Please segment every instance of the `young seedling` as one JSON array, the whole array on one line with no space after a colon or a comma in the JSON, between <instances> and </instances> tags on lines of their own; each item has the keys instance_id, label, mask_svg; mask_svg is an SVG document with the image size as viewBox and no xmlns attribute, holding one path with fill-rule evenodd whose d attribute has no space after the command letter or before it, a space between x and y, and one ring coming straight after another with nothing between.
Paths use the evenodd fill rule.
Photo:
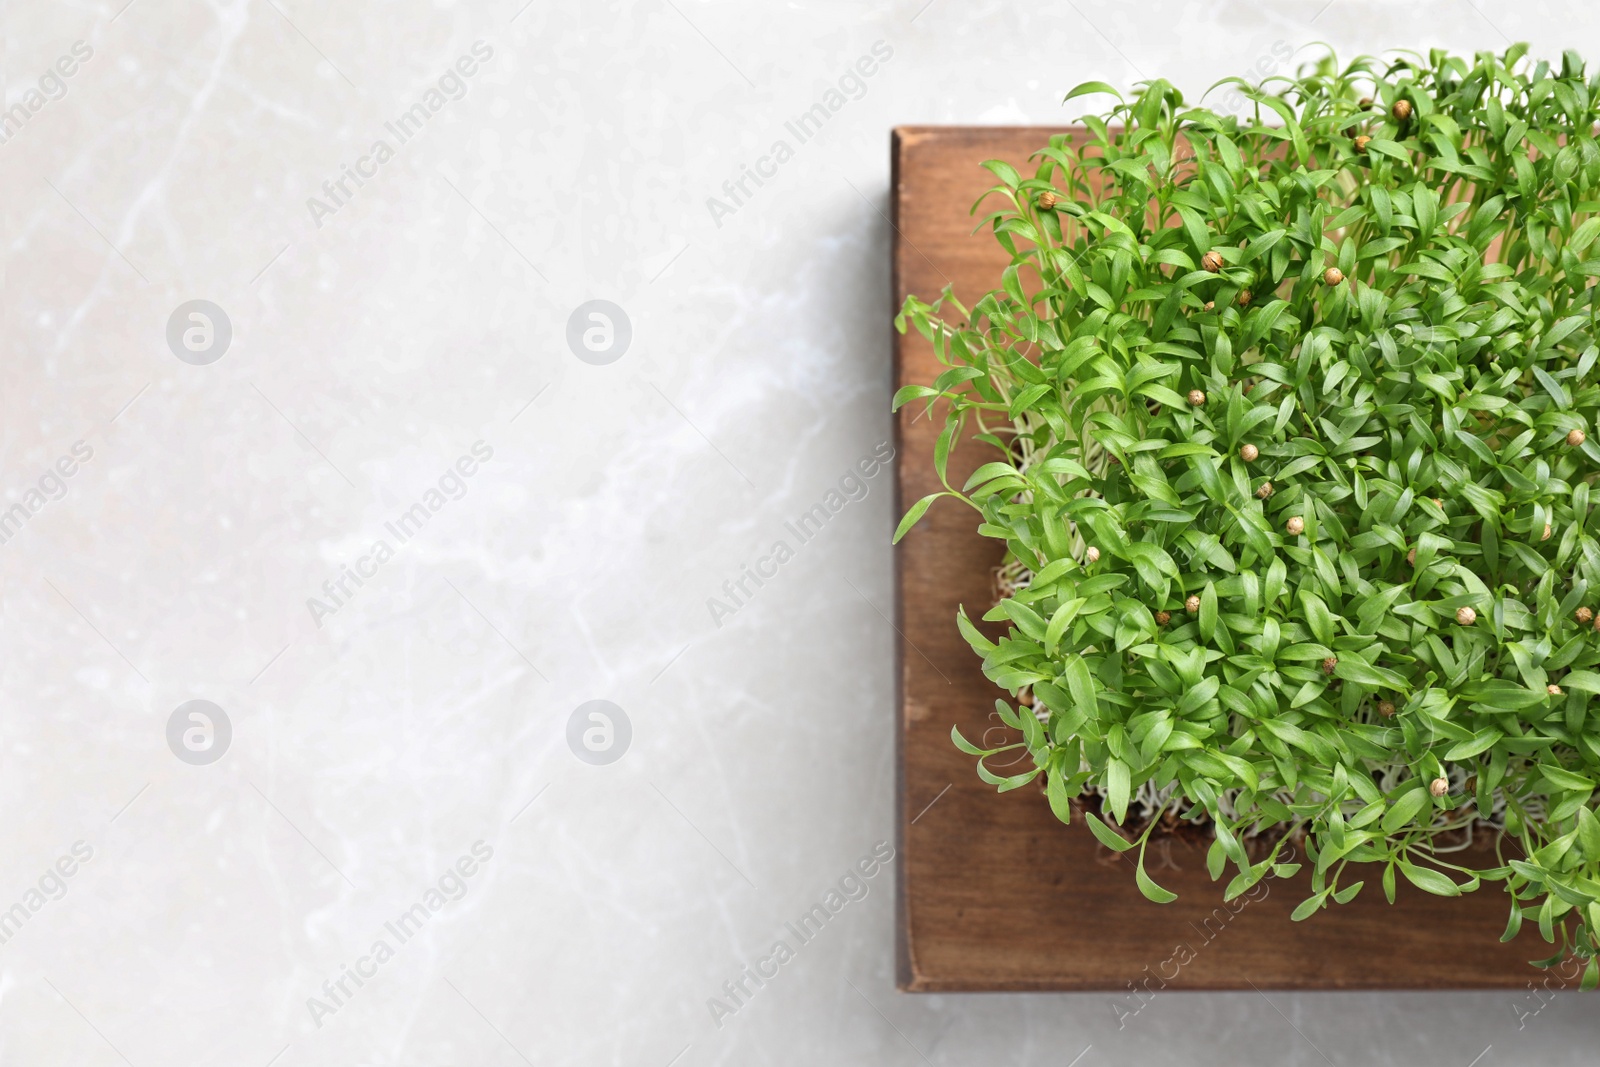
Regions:
<instances>
[{"instance_id":1,"label":"young seedling","mask_svg":"<svg viewBox=\"0 0 1600 1067\"><path fill-rule=\"evenodd\" d=\"M1283 843L1300 837L1315 866L1300 918L1358 893L1363 869L1448 897L1494 883L1510 895L1509 937L1530 917L1545 938L1586 961L1584 985L1600 980L1600 706L1600 636L1591 593L1600 587L1600 523L1592 512L1600 455L1586 433L1600 418L1593 277L1600 272L1600 84L1571 52L1555 64L1528 61L1520 44L1501 54L1318 61L1267 89L1229 78L1255 105L1242 119L1194 105L1167 81L1143 82L1129 98L1094 82L1067 95L1108 94L1115 104L1039 149L1024 172L995 160L985 220L1012 264L969 310L948 290L936 301L907 297L896 326L920 331L948 369L934 381L901 389L894 406L918 400L946 426L935 465L942 479L951 445L974 437L991 453L970 480L915 503L895 539L945 495L969 504L1024 578L983 618L1006 628L994 641L963 614L959 625L997 686L1035 699L1017 721L1033 767L1003 778L983 764L991 752L954 737L1002 791L1042 776L1052 808L1064 821L1083 792L1143 847L1161 811L1211 830L1210 874L1235 866L1231 897L1279 867ZM1503 837L1500 859L1453 847L1480 830ZM1140 863L1136 882L1151 899L1170 900ZM1093 815L1096 836L1131 846Z\"/></svg>"}]
</instances>

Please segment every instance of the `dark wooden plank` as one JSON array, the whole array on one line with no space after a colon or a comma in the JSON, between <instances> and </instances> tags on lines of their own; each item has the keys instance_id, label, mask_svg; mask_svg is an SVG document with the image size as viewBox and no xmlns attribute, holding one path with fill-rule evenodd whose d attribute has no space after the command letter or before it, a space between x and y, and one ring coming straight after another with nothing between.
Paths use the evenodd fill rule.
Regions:
<instances>
[{"instance_id":1,"label":"dark wooden plank","mask_svg":"<svg viewBox=\"0 0 1600 1067\"><path fill-rule=\"evenodd\" d=\"M1384 901L1375 869L1357 901L1295 924L1288 915L1307 894L1305 874L1285 884L1267 882L1259 899L1227 905L1205 871L1203 843L1172 839L1152 853L1151 873L1181 897L1167 906L1148 902L1136 891L1131 863L1098 845L1083 826L1062 827L1033 788L999 795L975 777L972 759L956 751L948 737L953 723L974 740L1000 724L991 718L996 691L953 623L959 603L978 616L993 603L992 570L1001 557L999 544L977 536L971 511L944 501L905 540L896 553L896 605L901 636L897 667L898 982L904 990L1116 990L1128 994L1127 1011L1138 1006L1132 987L1195 989L1521 988L1537 974L1526 961L1550 954L1536 932L1526 931L1510 946L1499 942L1510 902L1496 887L1454 901L1434 898L1402 884L1395 906ZM1052 131L1047 128L910 128L893 132L894 306L910 291L931 299L949 282L967 304L996 285L1006 257L987 233L973 234L969 207L994 180L980 161L1002 157L1020 168ZM910 406L896 418L898 509L939 488L930 459L939 427ZM930 345L914 334L895 340L895 385L930 382L939 370ZM956 485L985 458L979 445L959 447L949 465Z\"/></svg>"}]
</instances>

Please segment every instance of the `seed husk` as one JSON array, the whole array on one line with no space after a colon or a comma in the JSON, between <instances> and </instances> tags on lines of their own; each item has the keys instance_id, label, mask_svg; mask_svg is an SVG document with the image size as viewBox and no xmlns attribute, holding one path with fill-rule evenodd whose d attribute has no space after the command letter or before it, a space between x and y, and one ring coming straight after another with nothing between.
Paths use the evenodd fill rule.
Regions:
<instances>
[{"instance_id":1,"label":"seed husk","mask_svg":"<svg viewBox=\"0 0 1600 1067\"><path fill-rule=\"evenodd\" d=\"M1189 391L1187 395L1188 402L1193 406L1203 406L1206 402L1206 394L1200 390L1197 389Z\"/></svg>"},{"instance_id":2,"label":"seed husk","mask_svg":"<svg viewBox=\"0 0 1600 1067\"><path fill-rule=\"evenodd\" d=\"M1223 258L1219 252L1215 250L1209 250L1202 256L1201 263L1202 267L1209 272L1216 273L1221 270L1224 264Z\"/></svg>"},{"instance_id":3,"label":"seed husk","mask_svg":"<svg viewBox=\"0 0 1600 1067\"><path fill-rule=\"evenodd\" d=\"M1400 122L1404 122L1410 118L1413 112L1413 106L1408 100L1400 99L1393 104L1391 111L1394 118Z\"/></svg>"},{"instance_id":4,"label":"seed husk","mask_svg":"<svg viewBox=\"0 0 1600 1067\"><path fill-rule=\"evenodd\" d=\"M1240 456L1246 462L1253 462L1259 457L1259 449L1254 444L1246 443L1240 448Z\"/></svg>"},{"instance_id":5,"label":"seed husk","mask_svg":"<svg viewBox=\"0 0 1600 1067\"><path fill-rule=\"evenodd\" d=\"M1265 500L1273 495L1274 489L1271 482L1264 482L1257 490L1256 494L1259 499Z\"/></svg>"},{"instance_id":6,"label":"seed husk","mask_svg":"<svg viewBox=\"0 0 1600 1067\"><path fill-rule=\"evenodd\" d=\"M1475 624L1477 618L1477 614L1475 610L1468 606L1464 606L1457 609L1455 617L1459 625L1468 626Z\"/></svg>"},{"instance_id":7,"label":"seed husk","mask_svg":"<svg viewBox=\"0 0 1600 1067\"><path fill-rule=\"evenodd\" d=\"M1566 443L1571 447L1575 448L1581 446L1586 440L1586 435L1583 430L1575 428L1569 432L1566 438Z\"/></svg>"},{"instance_id":8,"label":"seed husk","mask_svg":"<svg viewBox=\"0 0 1600 1067\"><path fill-rule=\"evenodd\" d=\"M1323 280L1324 284L1331 287L1339 285L1344 279L1344 275L1340 269L1336 267L1330 267L1323 273Z\"/></svg>"},{"instance_id":9,"label":"seed husk","mask_svg":"<svg viewBox=\"0 0 1600 1067\"><path fill-rule=\"evenodd\" d=\"M1429 792L1433 797L1438 798L1445 796L1449 791L1449 783L1447 778L1441 777L1432 781L1429 788Z\"/></svg>"},{"instance_id":10,"label":"seed husk","mask_svg":"<svg viewBox=\"0 0 1600 1067\"><path fill-rule=\"evenodd\" d=\"M1200 608L1200 598L1196 595L1190 595L1185 602L1185 610L1191 614L1197 614Z\"/></svg>"},{"instance_id":11,"label":"seed husk","mask_svg":"<svg viewBox=\"0 0 1600 1067\"><path fill-rule=\"evenodd\" d=\"M1289 534L1293 536L1297 536L1303 533L1305 528L1305 524L1303 518L1299 516L1293 516L1286 521L1286 529Z\"/></svg>"},{"instance_id":12,"label":"seed husk","mask_svg":"<svg viewBox=\"0 0 1600 1067\"><path fill-rule=\"evenodd\" d=\"M1093 563L1098 561L1100 557L1100 550L1094 546L1089 546L1086 552L1086 558L1089 563Z\"/></svg>"},{"instance_id":13,"label":"seed husk","mask_svg":"<svg viewBox=\"0 0 1600 1067\"><path fill-rule=\"evenodd\" d=\"M1038 194L1035 201L1036 206L1043 210L1052 210L1058 202L1059 197L1052 191L1047 190Z\"/></svg>"},{"instance_id":14,"label":"seed husk","mask_svg":"<svg viewBox=\"0 0 1600 1067\"><path fill-rule=\"evenodd\" d=\"M1322 669L1325 674L1332 675L1336 669L1338 664L1338 659L1334 656L1328 656L1322 662Z\"/></svg>"}]
</instances>

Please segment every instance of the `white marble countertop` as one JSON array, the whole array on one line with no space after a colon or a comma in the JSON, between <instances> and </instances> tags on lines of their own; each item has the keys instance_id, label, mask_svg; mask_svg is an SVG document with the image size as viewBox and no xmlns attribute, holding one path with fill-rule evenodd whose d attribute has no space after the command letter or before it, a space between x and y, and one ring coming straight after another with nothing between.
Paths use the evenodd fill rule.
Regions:
<instances>
[{"instance_id":1,"label":"white marble countertop","mask_svg":"<svg viewBox=\"0 0 1600 1067\"><path fill-rule=\"evenodd\" d=\"M1317 39L1351 52L1397 45L1597 51L1600 15L1587 5L1354 0L1151 4L558 2L311 3L306 0L6 0L0 7L7 112L0 158L5 246L0 541L0 1062L9 1065L894 1064L1592 1064L1594 1014L1568 993L1163 995L1119 1028L1115 995L908 996L892 988L892 861L846 877L892 830L890 498L888 477L846 478L889 434L888 129L900 123L1060 123L1071 84L1166 76L1193 94L1223 75L1269 71ZM792 959L763 965L786 923L838 886L851 900ZM784 526L836 489L843 499L827 526L802 542ZM828 121L795 125L819 101ZM741 968L777 969L757 986Z\"/></svg>"}]
</instances>

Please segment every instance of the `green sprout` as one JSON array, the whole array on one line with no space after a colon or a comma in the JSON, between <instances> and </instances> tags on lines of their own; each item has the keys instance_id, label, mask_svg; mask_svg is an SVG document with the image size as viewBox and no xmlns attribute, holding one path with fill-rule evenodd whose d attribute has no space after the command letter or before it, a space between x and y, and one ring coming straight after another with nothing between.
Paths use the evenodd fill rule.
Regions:
<instances>
[{"instance_id":1,"label":"green sprout","mask_svg":"<svg viewBox=\"0 0 1600 1067\"><path fill-rule=\"evenodd\" d=\"M983 222L1011 257L997 288L966 309L948 289L932 304L910 295L895 323L930 339L944 372L895 396L945 419L933 459L945 490L914 503L895 532L898 541L940 496L963 500L981 515L980 534L1005 542L1004 595L982 618L1008 628L993 642L962 611L956 621L992 681L1019 701L997 703L1017 745L984 750L951 731L984 780L1004 791L1038 780L1063 823L1086 792L1101 802L1084 817L1107 847L1140 850L1163 814L1209 832L1208 870L1233 899L1267 875L1295 873L1285 848L1302 841L1313 890L1294 918L1352 899L1374 873L1392 902L1397 876L1442 897L1498 882L1512 898L1506 940L1530 919L1562 958L1585 959L1584 988L1600 980L1600 710L1599 513L1589 499L1600 465L1594 285L1600 273L1600 81L1569 51L1558 66L1525 60L1521 44L1500 55L1325 59L1258 87L1234 78L1255 112L1244 119L1190 106L1167 81L1143 82L1129 100L1097 81L1068 94L1110 93L1118 103L1030 156L1031 177L998 160ZM994 453L959 489L945 475L951 447L970 436ZM1033 757L1025 773L997 775L984 761L1009 748ZM1493 838L1496 866L1465 865L1467 845ZM1153 901L1171 900L1140 861L1137 884Z\"/></svg>"}]
</instances>

